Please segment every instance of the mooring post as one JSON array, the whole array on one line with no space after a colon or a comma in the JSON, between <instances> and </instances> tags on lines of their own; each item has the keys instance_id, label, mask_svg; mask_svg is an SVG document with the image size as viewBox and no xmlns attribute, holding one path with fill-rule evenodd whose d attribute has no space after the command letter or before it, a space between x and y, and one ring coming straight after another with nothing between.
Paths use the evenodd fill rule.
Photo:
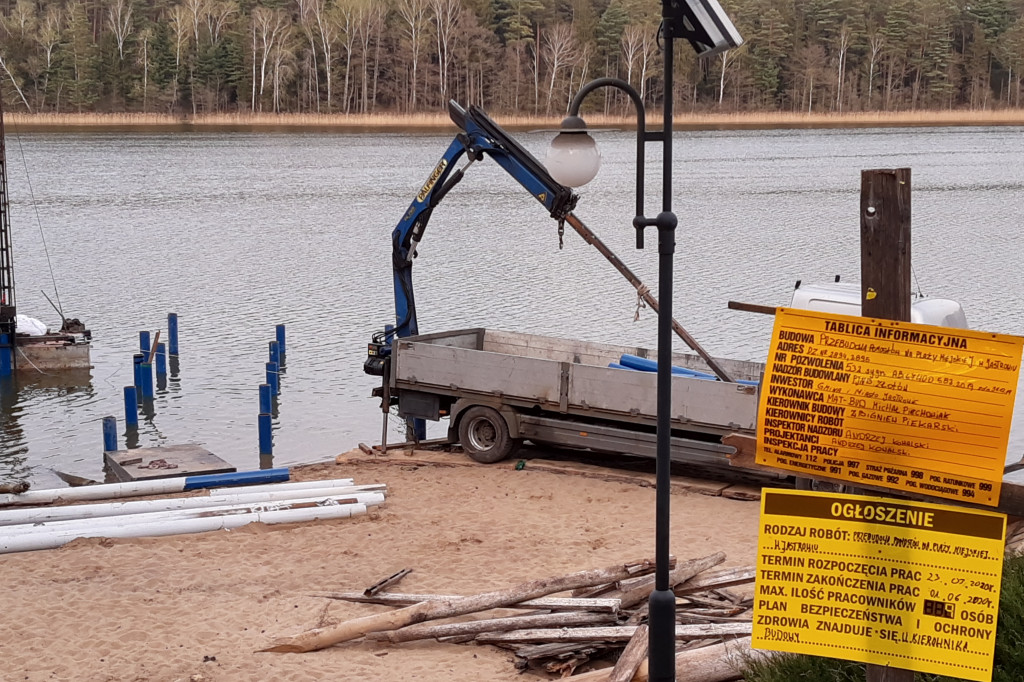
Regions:
<instances>
[{"instance_id":1,"label":"mooring post","mask_svg":"<svg viewBox=\"0 0 1024 682\"><path fill-rule=\"evenodd\" d=\"M104 444L104 451L113 451L117 450L117 433L116 418L113 416L107 416L103 418L102 425Z\"/></svg>"},{"instance_id":2,"label":"mooring post","mask_svg":"<svg viewBox=\"0 0 1024 682\"><path fill-rule=\"evenodd\" d=\"M144 401L151 400L154 398L154 389L153 368L151 363L143 362L140 366L141 390L141 394Z\"/></svg>"},{"instance_id":3,"label":"mooring post","mask_svg":"<svg viewBox=\"0 0 1024 682\"><path fill-rule=\"evenodd\" d=\"M168 352L171 357L177 357L179 354L179 348L178 321L178 317L176 313L169 313L167 318L168 330Z\"/></svg>"},{"instance_id":4,"label":"mooring post","mask_svg":"<svg viewBox=\"0 0 1024 682\"><path fill-rule=\"evenodd\" d=\"M269 361L277 364L280 369L281 363L281 358L279 341L269 341Z\"/></svg>"},{"instance_id":5,"label":"mooring post","mask_svg":"<svg viewBox=\"0 0 1024 682\"><path fill-rule=\"evenodd\" d=\"M124 395L124 400L126 427L129 430L138 428L138 394L135 386L125 386L123 391Z\"/></svg>"},{"instance_id":6,"label":"mooring post","mask_svg":"<svg viewBox=\"0 0 1024 682\"><path fill-rule=\"evenodd\" d=\"M280 390L279 383L279 368L276 362L268 362L266 365L266 381L270 386L272 395L277 396Z\"/></svg>"},{"instance_id":7,"label":"mooring post","mask_svg":"<svg viewBox=\"0 0 1024 682\"><path fill-rule=\"evenodd\" d=\"M907 168L862 171L860 214L861 240L861 278L862 288L861 315L865 317L903 321L911 321L911 170ZM915 672L898 668L868 664L866 678L867 682L913 682Z\"/></svg>"},{"instance_id":8,"label":"mooring post","mask_svg":"<svg viewBox=\"0 0 1024 682\"><path fill-rule=\"evenodd\" d=\"M145 358L144 353L137 353L133 355L133 377L134 381L133 384L141 395L142 387L142 373L141 368Z\"/></svg>"},{"instance_id":9,"label":"mooring post","mask_svg":"<svg viewBox=\"0 0 1024 682\"><path fill-rule=\"evenodd\" d=\"M4 333L0 335L0 376L6 377L13 375L14 364L15 358L14 354L15 350L11 334Z\"/></svg>"},{"instance_id":10,"label":"mooring post","mask_svg":"<svg viewBox=\"0 0 1024 682\"><path fill-rule=\"evenodd\" d=\"M264 383L259 385L259 413L261 414L265 413L269 414L272 413L272 388L269 383Z\"/></svg>"},{"instance_id":11,"label":"mooring post","mask_svg":"<svg viewBox=\"0 0 1024 682\"><path fill-rule=\"evenodd\" d=\"M140 352L147 356L150 354L151 348L151 337L149 331L139 331L140 347Z\"/></svg>"},{"instance_id":12,"label":"mooring post","mask_svg":"<svg viewBox=\"0 0 1024 682\"><path fill-rule=\"evenodd\" d=\"M162 343L157 343L155 356L156 360L156 373L158 376L167 374L167 355L166 344Z\"/></svg>"},{"instance_id":13,"label":"mooring post","mask_svg":"<svg viewBox=\"0 0 1024 682\"><path fill-rule=\"evenodd\" d=\"M285 330L285 324L278 324L276 327L276 339L279 345L279 352L282 358L286 355Z\"/></svg>"},{"instance_id":14,"label":"mooring post","mask_svg":"<svg viewBox=\"0 0 1024 682\"><path fill-rule=\"evenodd\" d=\"M260 413L258 417L259 439L259 455L272 455L273 448L272 441L272 428L271 415L268 413Z\"/></svg>"}]
</instances>

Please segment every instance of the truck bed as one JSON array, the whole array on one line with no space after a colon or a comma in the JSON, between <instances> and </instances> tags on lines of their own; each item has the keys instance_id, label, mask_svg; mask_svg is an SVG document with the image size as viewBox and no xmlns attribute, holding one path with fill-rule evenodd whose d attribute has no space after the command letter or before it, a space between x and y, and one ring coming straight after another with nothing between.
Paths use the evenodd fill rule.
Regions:
<instances>
[{"instance_id":1,"label":"truck bed","mask_svg":"<svg viewBox=\"0 0 1024 682\"><path fill-rule=\"evenodd\" d=\"M513 332L476 328L396 339L391 380L391 388L461 398L472 397L518 410L567 415L590 420L655 426L657 373L613 368L608 364L618 363L623 353L656 360L656 353L643 347L610 345ZM734 432L752 433L756 430L757 392L753 386L679 376L672 377L672 429L718 435ZM757 363L720 359L721 366L736 379L759 380L763 366ZM673 365L709 372L698 356L674 354Z\"/></svg>"}]
</instances>

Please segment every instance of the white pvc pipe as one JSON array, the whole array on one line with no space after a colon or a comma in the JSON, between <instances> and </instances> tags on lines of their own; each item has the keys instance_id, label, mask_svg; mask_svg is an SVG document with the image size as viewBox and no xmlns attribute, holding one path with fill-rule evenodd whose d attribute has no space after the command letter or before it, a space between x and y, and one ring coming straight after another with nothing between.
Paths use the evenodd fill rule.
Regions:
<instances>
[{"instance_id":1,"label":"white pvc pipe","mask_svg":"<svg viewBox=\"0 0 1024 682\"><path fill-rule=\"evenodd\" d=\"M84 531L51 532L21 535L0 539L0 554L56 548L80 537L108 537L112 538L155 537L236 528L255 522L270 524L285 523L295 523L342 518L367 512L366 505L354 504L263 512L226 516L186 519L106 528L99 533Z\"/></svg>"},{"instance_id":2,"label":"white pvc pipe","mask_svg":"<svg viewBox=\"0 0 1024 682\"><path fill-rule=\"evenodd\" d=\"M48 507L23 507L0 510L0 527L29 523L41 523L71 519L94 518L180 509L187 509L290 499L301 497L326 497L339 494L350 494L380 491L385 487L383 483L359 486L346 486L248 493L234 490L229 494L158 499L108 503L97 503Z\"/></svg>"},{"instance_id":3,"label":"white pvc pipe","mask_svg":"<svg viewBox=\"0 0 1024 682\"><path fill-rule=\"evenodd\" d=\"M210 490L210 495L218 495L231 494L236 491L241 492L260 492L286 490L297 490L322 487L332 487L349 486L353 485L354 479L341 479L314 481L262 484L242 487L214 488Z\"/></svg>"},{"instance_id":4,"label":"white pvc pipe","mask_svg":"<svg viewBox=\"0 0 1024 682\"><path fill-rule=\"evenodd\" d=\"M271 501L260 499L247 502L223 503L219 505L167 510L160 510L113 516L68 519L6 526L0 529L0 538L31 533L41 533L84 529L90 531L126 525L151 523L177 519L272 511L313 506L319 504L325 506L340 504L363 504L369 507L384 504L384 494L377 492L362 493L345 493L323 496L314 496Z\"/></svg>"},{"instance_id":5,"label":"white pvc pipe","mask_svg":"<svg viewBox=\"0 0 1024 682\"><path fill-rule=\"evenodd\" d=\"M175 478L73 487L56 489L30 490L21 494L0 494L0 506L49 504L58 500L69 501L105 500L126 497L166 494L184 491L186 479L190 477ZM238 486L216 489L221 494L232 492L258 492L267 490L292 489L288 486L327 487L353 484L353 479L336 479L329 481L270 484L264 484L252 486Z\"/></svg>"}]
</instances>

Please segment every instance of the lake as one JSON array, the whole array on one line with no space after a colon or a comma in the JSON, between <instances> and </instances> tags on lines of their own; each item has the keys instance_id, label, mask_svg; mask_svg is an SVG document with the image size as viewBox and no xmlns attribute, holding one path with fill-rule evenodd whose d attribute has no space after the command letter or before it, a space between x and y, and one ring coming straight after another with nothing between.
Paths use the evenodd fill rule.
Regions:
<instances>
[{"instance_id":1,"label":"lake","mask_svg":"<svg viewBox=\"0 0 1024 682\"><path fill-rule=\"evenodd\" d=\"M287 324L287 363L274 424L275 466L325 460L362 442L379 443L383 416L370 393L378 380L361 371L369 336L394 319L390 233L450 142L452 134L230 133L8 133L8 152L18 310L57 327L59 318L41 292L53 297L56 283L64 313L84 321L94 334L92 371L74 381L25 371L0 391L0 479L27 478L37 487L61 486L52 469L102 480L102 417L113 414L124 431L122 387L130 383L139 330L165 330L168 312L180 315L179 375L157 394L152 415L139 423L139 446L198 442L242 470L259 466L257 431L258 390L276 324ZM729 299L771 305L788 303L794 283L859 278L859 171L870 168L912 168L914 285L929 296L958 299L974 329L1024 336L1024 236L1024 132L1019 128L949 128L676 132L674 206L679 218L674 301L676 317L712 355L762 361L767 354L772 318L725 308ZM636 292L569 228L560 251L555 221L490 159L473 165L465 179L435 211L413 270L421 332L480 326L605 342L656 346L656 316L647 309L635 323ZM647 250L635 251L632 227L635 133L623 131L597 135L604 157L602 172L582 192L576 213L656 292L657 236L650 230ZM660 158L655 144L648 161L648 215L660 210ZM1024 455L1024 405L1018 401L1008 460ZM517 134L527 148L542 157L551 133ZM403 440L402 424L392 416L389 440Z\"/></svg>"}]
</instances>

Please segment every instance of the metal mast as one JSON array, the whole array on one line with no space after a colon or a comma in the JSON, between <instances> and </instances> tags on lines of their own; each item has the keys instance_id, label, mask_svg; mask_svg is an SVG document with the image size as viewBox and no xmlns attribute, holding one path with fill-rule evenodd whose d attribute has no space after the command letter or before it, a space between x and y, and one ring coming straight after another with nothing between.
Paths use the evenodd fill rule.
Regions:
<instances>
[{"instance_id":1,"label":"metal mast","mask_svg":"<svg viewBox=\"0 0 1024 682\"><path fill-rule=\"evenodd\" d=\"M13 350L16 326L16 309L11 232L7 172L3 102L0 92L0 375L9 373L14 361L14 354Z\"/></svg>"}]
</instances>

